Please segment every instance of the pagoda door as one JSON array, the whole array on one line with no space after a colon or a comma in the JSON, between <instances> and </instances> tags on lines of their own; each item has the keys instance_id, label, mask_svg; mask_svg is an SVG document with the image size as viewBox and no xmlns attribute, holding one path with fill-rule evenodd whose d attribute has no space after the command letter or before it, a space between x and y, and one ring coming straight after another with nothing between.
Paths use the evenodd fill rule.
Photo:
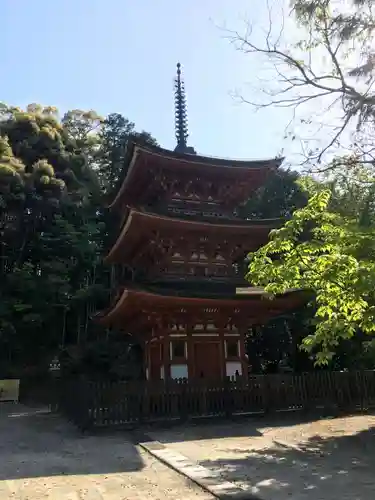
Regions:
<instances>
[{"instance_id":1,"label":"pagoda door","mask_svg":"<svg viewBox=\"0 0 375 500\"><path fill-rule=\"evenodd\" d=\"M208 380L219 380L222 378L222 374L220 354L220 346L219 342L196 342L194 346L194 353L195 377L199 379Z\"/></svg>"}]
</instances>

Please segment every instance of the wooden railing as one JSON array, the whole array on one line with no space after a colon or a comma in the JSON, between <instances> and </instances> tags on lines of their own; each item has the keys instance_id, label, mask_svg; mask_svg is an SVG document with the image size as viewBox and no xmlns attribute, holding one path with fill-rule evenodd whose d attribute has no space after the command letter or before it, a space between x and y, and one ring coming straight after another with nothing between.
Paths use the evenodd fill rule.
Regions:
<instances>
[{"instance_id":1,"label":"wooden railing","mask_svg":"<svg viewBox=\"0 0 375 500\"><path fill-rule=\"evenodd\" d=\"M167 382L119 382L78 380L60 381L59 398L59 407L61 412L83 429L106 426L134 425L146 422L184 420L200 417L228 417L241 414L264 413L301 410L312 411L317 409L351 411L375 407L375 371L357 372L327 372L323 371L296 375L261 375L251 376L247 381L239 380L229 380L215 383L189 382L184 380Z\"/></svg>"}]
</instances>

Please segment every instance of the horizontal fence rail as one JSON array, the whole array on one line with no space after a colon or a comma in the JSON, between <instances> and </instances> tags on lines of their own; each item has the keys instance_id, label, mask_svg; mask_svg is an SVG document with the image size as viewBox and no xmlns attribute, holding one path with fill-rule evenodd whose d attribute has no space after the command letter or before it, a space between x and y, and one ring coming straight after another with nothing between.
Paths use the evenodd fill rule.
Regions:
<instances>
[{"instance_id":1,"label":"horizontal fence rail","mask_svg":"<svg viewBox=\"0 0 375 500\"><path fill-rule=\"evenodd\" d=\"M341 372L326 372L322 371L298 375L284 374L250 376L247 380L230 380L215 382L191 382L187 380L147 382L121 382L78 380L58 380L58 409L82 429L97 427L110 427L148 422L184 420L200 417L227 417L244 414L299 410L310 411L318 409L351 411L375 407L375 371Z\"/></svg>"}]
</instances>

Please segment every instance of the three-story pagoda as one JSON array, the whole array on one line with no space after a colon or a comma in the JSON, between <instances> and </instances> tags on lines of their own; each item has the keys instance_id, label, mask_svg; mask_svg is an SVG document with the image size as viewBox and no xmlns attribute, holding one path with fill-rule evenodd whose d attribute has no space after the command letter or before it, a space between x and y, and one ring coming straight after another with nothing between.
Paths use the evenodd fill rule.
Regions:
<instances>
[{"instance_id":1,"label":"three-story pagoda","mask_svg":"<svg viewBox=\"0 0 375 500\"><path fill-rule=\"evenodd\" d=\"M263 290L255 287L247 289L244 295L236 294L236 288L246 286L244 275L246 270L244 260L248 252L256 250L267 241L269 232L278 222L274 220L251 220L240 218L238 209L281 163L281 159L254 161L238 161L199 156L187 143L186 108L184 91L178 64L176 83L176 128L177 146L174 152L157 147L141 145L133 142L128 145L123 173L118 191L109 208L122 221L119 234L105 261L113 267L118 287L110 308L99 315L99 320L104 326L129 333L137 337L144 346L144 360L146 377L150 380L177 378L221 379L226 376L247 375L248 370L245 352L245 336L251 325L264 323L271 318L294 308L301 303L300 295L292 293L270 300L265 299Z\"/></svg>"}]
</instances>

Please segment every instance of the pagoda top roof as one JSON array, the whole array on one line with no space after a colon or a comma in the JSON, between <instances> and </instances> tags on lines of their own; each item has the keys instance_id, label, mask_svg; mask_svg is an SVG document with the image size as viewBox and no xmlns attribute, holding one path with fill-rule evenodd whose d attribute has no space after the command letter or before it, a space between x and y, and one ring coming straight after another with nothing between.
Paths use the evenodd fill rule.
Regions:
<instances>
[{"instance_id":1,"label":"pagoda top roof","mask_svg":"<svg viewBox=\"0 0 375 500\"><path fill-rule=\"evenodd\" d=\"M141 144L136 141L129 141L127 145L124 164L124 168L118 182L117 192L113 200L109 205L109 208L114 208L122 197L128 185L134 178L138 163L144 163L137 160L143 157L146 161L152 159L158 165L170 170L177 169L180 171L182 169L211 171L213 173L221 172L227 176L234 177L245 174L248 171L260 170L264 171L277 169L283 161L283 158L276 158L261 160L238 160L226 158L219 158L168 150L158 146Z\"/></svg>"},{"instance_id":2,"label":"pagoda top roof","mask_svg":"<svg viewBox=\"0 0 375 500\"><path fill-rule=\"evenodd\" d=\"M152 155L156 155L171 159L178 160L185 164L190 164L209 165L214 167L245 168L279 167L282 162L283 158L244 160L200 155L192 153L184 153L170 150L151 144L143 144L134 140L128 142L126 153L126 157L131 159L135 152L140 151Z\"/></svg>"}]
</instances>

